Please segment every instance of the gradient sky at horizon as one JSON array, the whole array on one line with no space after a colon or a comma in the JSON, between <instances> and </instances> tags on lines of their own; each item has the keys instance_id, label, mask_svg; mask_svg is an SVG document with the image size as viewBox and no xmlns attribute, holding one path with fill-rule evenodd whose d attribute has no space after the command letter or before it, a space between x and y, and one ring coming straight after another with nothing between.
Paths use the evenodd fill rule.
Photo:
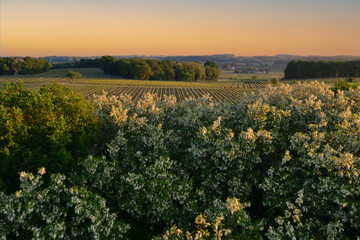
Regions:
<instances>
[{"instance_id":1,"label":"gradient sky at horizon","mask_svg":"<svg viewBox=\"0 0 360 240\"><path fill-rule=\"evenodd\" d=\"M65 56L138 55L200 55L229 53L244 56L284 54L311 55L360 55L360 0L184 0L180 1L170 0L41 0L1 0L1 56L47 56L52 55Z\"/></svg>"}]
</instances>

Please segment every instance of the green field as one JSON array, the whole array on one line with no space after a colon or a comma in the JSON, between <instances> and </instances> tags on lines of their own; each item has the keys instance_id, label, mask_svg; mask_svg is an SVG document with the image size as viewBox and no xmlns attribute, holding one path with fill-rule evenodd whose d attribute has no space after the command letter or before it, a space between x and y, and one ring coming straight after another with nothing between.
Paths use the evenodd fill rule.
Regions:
<instances>
[{"instance_id":1,"label":"green field","mask_svg":"<svg viewBox=\"0 0 360 240\"><path fill-rule=\"evenodd\" d=\"M130 94L135 102L145 93L151 93L156 94L160 100L166 95L174 95L178 101L182 101L186 98L198 98L204 95L210 95L216 101L228 101L234 103L238 102L239 98L245 93L256 91L268 84L270 79L275 78L281 78L284 73L278 72L263 74L236 74L232 71L223 71L218 82L193 82L163 81L131 80L118 78L117 76L109 75L104 74L101 69L93 68L85 68L81 69L53 69L48 72L34 75L10 76L0 76L0 88L2 88L5 82L17 82L21 79L24 83L26 88L31 89L37 89L44 85L48 85L55 81L67 86L75 91L80 93L87 97L99 92L106 91L111 95ZM83 74L83 78L74 80L64 77L69 70L79 72ZM319 79L332 86L336 79ZM257 80L250 80L253 75L257 76ZM282 81L283 82L292 84L292 80ZM312 81L316 79L310 79L302 81Z\"/></svg>"}]
</instances>

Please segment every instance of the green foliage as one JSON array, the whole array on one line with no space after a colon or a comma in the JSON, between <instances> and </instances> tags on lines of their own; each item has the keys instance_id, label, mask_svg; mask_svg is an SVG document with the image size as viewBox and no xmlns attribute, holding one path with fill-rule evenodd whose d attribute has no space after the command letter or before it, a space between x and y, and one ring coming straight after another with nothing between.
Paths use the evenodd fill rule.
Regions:
<instances>
[{"instance_id":1,"label":"green foliage","mask_svg":"<svg viewBox=\"0 0 360 240\"><path fill-rule=\"evenodd\" d=\"M76 68L100 68L101 66L100 60L99 58L91 59L85 59L75 60L75 61L68 59L72 57L63 57L65 59L61 59L62 57L54 57L57 58L61 58L59 59L61 63L57 62L52 64L52 69L57 69ZM47 57L47 59L52 60L54 60L50 57Z\"/></svg>"},{"instance_id":2,"label":"green foliage","mask_svg":"<svg viewBox=\"0 0 360 240\"><path fill-rule=\"evenodd\" d=\"M328 61L330 62L322 61L306 61L301 60L297 61L291 61L287 66L284 72L285 74L285 79L310 78L315 78L336 77L355 77L360 76L360 61Z\"/></svg>"},{"instance_id":3,"label":"green foliage","mask_svg":"<svg viewBox=\"0 0 360 240\"><path fill-rule=\"evenodd\" d=\"M65 176L58 174L52 174L50 177L49 186L45 187L42 179L45 172L45 168L40 168L38 176L30 173L22 172L20 174L21 187L17 192L9 195L0 192L0 235L1 239L123 239L130 226L116 220L116 215L109 212L109 210L106 206L106 200L100 196L92 193L83 188L73 187L67 187L65 183Z\"/></svg>"},{"instance_id":4,"label":"green foliage","mask_svg":"<svg viewBox=\"0 0 360 240\"><path fill-rule=\"evenodd\" d=\"M1 179L7 186L8 191L16 189L17 175L18 171L34 171L41 166L46 166L50 172L67 172L75 166L78 159L88 153L94 140L95 126L95 119L93 115L93 106L80 95L76 95L69 89L56 83L33 92L24 89L22 82L18 84L10 83L5 84L4 89L0 91L0 174Z\"/></svg>"},{"instance_id":5,"label":"green foliage","mask_svg":"<svg viewBox=\"0 0 360 240\"><path fill-rule=\"evenodd\" d=\"M41 58L35 58L27 57L23 58L13 57L8 57L6 58L0 58L0 75L4 75L15 74L13 75L22 74L32 74L44 72L48 71L51 67L51 63L50 65L45 59Z\"/></svg>"},{"instance_id":6,"label":"green foliage","mask_svg":"<svg viewBox=\"0 0 360 240\"><path fill-rule=\"evenodd\" d=\"M245 210L250 204L241 204L237 198L228 198L225 203L220 201L215 201L211 209L206 210L204 214L200 214L195 218L196 229L192 232L181 229L174 225L161 236L152 239L156 240L181 239L187 240L198 239L251 239L262 239L261 234L261 229L264 222L260 222L254 225Z\"/></svg>"},{"instance_id":7,"label":"green foliage","mask_svg":"<svg viewBox=\"0 0 360 240\"><path fill-rule=\"evenodd\" d=\"M355 78L353 77L348 77L346 80L349 82L355 82Z\"/></svg>"},{"instance_id":8,"label":"green foliage","mask_svg":"<svg viewBox=\"0 0 360 240\"><path fill-rule=\"evenodd\" d=\"M214 64L209 63L209 65L204 66L196 62L185 63L181 62L176 63L168 60L161 61L153 59L147 59L129 58L117 59L113 57L104 56L100 59L101 67L106 74L117 74L129 79L156 80L170 80L193 81L212 80L216 80L220 74L218 67L212 67Z\"/></svg>"},{"instance_id":9,"label":"green foliage","mask_svg":"<svg viewBox=\"0 0 360 240\"><path fill-rule=\"evenodd\" d=\"M216 63L216 62L209 60L204 63L205 68L207 66L214 68L218 68L217 69L219 68L217 64Z\"/></svg>"},{"instance_id":10,"label":"green foliage","mask_svg":"<svg viewBox=\"0 0 360 240\"><path fill-rule=\"evenodd\" d=\"M195 80L195 76L189 72L187 71L181 70L178 74L178 79L181 81L193 81Z\"/></svg>"},{"instance_id":11,"label":"green foliage","mask_svg":"<svg viewBox=\"0 0 360 240\"><path fill-rule=\"evenodd\" d=\"M205 67L206 71L206 78L207 80L216 81L218 78L221 72L219 69L213 67L207 66Z\"/></svg>"},{"instance_id":12,"label":"green foliage","mask_svg":"<svg viewBox=\"0 0 360 240\"><path fill-rule=\"evenodd\" d=\"M230 196L252 203L247 211L253 223L264 223L264 225L253 225L255 238L283 239L288 237L305 239L333 237L342 238L360 235L360 206L358 202L360 187L359 172L359 136L358 114L360 110L359 91L351 89L347 92L339 92L336 96L325 84L313 83L309 84L270 86L256 94L244 96L237 106L214 104L210 99L190 100L176 105L172 98L157 103L150 94L135 105L128 98L110 99L103 96L96 100L99 118L116 133L108 145L103 158L91 157L81 164L81 173L73 177L74 184L82 186L106 198L112 210L120 216L125 216L132 228L129 235L134 239L149 238L176 224L179 228L170 230L186 229L191 234L200 229L212 234L212 229L199 228L188 219L195 219L198 214L212 208L215 201L223 201ZM230 226L223 229L231 229L235 239L240 237L234 233L241 228ZM210 222L215 223L214 217Z\"/></svg>"},{"instance_id":13,"label":"green foliage","mask_svg":"<svg viewBox=\"0 0 360 240\"><path fill-rule=\"evenodd\" d=\"M279 79L277 78L273 78L272 77L271 82L273 85L278 85L279 83Z\"/></svg>"},{"instance_id":14,"label":"green foliage","mask_svg":"<svg viewBox=\"0 0 360 240\"><path fill-rule=\"evenodd\" d=\"M190 99L179 104L174 97L168 97L163 101L157 101L155 96L147 94L137 103L132 102L129 96L111 97L100 95L94 100L97 117L102 130L98 132L98 148L96 153L89 156L68 171L68 180L72 185L106 200L109 215L116 214L121 226L131 225L127 236L131 239L149 239L157 235L159 239L326 239L355 239L360 236L360 121L360 90L351 88L347 91L337 91L336 94L323 83L314 82L275 86L270 84L256 94L243 95L238 105L218 104L208 97L197 100ZM20 110L2 109L7 122L15 116L8 128L20 135L8 134L9 146L16 146L17 140L27 136L27 129L20 124L27 114ZM2 221L3 229L20 229L11 225L22 220L16 219L9 223ZM22 206L32 205L32 198L26 200ZM19 213L27 214L27 208L20 208ZM97 210L89 203L90 212ZM178 68L186 69L184 65L176 64ZM24 91L14 91L23 94L32 95ZM19 106L25 102L16 100ZM3 195L6 203L9 195ZM54 206L66 206L56 202ZM67 198L62 201L70 204Z\"/></svg>"},{"instance_id":15,"label":"green foliage","mask_svg":"<svg viewBox=\"0 0 360 240\"><path fill-rule=\"evenodd\" d=\"M67 78L71 78L73 80L78 78L82 78L82 74L77 72L71 71L69 71L66 75Z\"/></svg>"},{"instance_id":16,"label":"green foliage","mask_svg":"<svg viewBox=\"0 0 360 240\"><path fill-rule=\"evenodd\" d=\"M347 91L352 88L352 89L356 89L358 86L358 84L349 82L348 79L343 80L339 79L335 81L335 83L333 88L330 89L336 93L340 90L343 91Z\"/></svg>"},{"instance_id":17,"label":"green foliage","mask_svg":"<svg viewBox=\"0 0 360 240\"><path fill-rule=\"evenodd\" d=\"M359 195L359 160L358 155L359 149L358 132L359 128L358 123L359 103L358 99L359 91L351 89L347 92L340 92L336 95L323 84L313 83L311 84L300 84L291 86L281 85L277 88L270 87L256 96L249 96L248 100L244 99L241 110L248 113L250 125L254 128L264 129L271 133L274 151L267 156L262 153L262 170L264 174L260 184L264 196L262 203L270 216L277 216L268 232L270 239L282 239L286 236L304 239L323 238L330 237L336 239L359 236L359 229L360 220L357 216L360 210L360 206L356 200Z\"/></svg>"}]
</instances>

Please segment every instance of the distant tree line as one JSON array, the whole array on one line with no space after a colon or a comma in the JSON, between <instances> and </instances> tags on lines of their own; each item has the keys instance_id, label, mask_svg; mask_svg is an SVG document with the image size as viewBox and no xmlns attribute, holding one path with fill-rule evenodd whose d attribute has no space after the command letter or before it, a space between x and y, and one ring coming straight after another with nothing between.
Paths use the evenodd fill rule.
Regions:
<instances>
[{"instance_id":1,"label":"distant tree line","mask_svg":"<svg viewBox=\"0 0 360 240\"><path fill-rule=\"evenodd\" d=\"M168 60L142 59L136 58L129 58L117 59L111 56L104 56L100 59L101 65L101 69L103 69L104 73L109 74L121 75L125 78L131 79L154 80L170 80L193 81L210 80L214 81L218 79L220 72L218 65L212 61L208 61L203 65L198 62L192 62L188 63L182 62L175 62Z\"/></svg>"},{"instance_id":2,"label":"distant tree line","mask_svg":"<svg viewBox=\"0 0 360 240\"><path fill-rule=\"evenodd\" d=\"M86 59L90 57L83 57L67 56L47 56L45 57L44 58L44 59L51 63L59 63L72 62L76 60L80 60L84 58Z\"/></svg>"},{"instance_id":3,"label":"distant tree line","mask_svg":"<svg viewBox=\"0 0 360 240\"><path fill-rule=\"evenodd\" d=\"M48 71L51 67L51 63L50 65L45 59L41 58L35 58L27 57L23 58L17 57L6 57L4 58L0 58L0 75L6 75L15 74L13 75L22 74L32 74L44 72Z\"/></svg>"},{"instance_id":4,"label":"distant tree line","mask_svg":"<svg viewBox=\"0 0 360 240\"><path fill-rule=\"evenodd\" d=\"M76 68L100 68L101 66L99 57L95 59L84 59L67 62L61 63L54 63L53 65L53 69L57 69Z\"/></svg>"},{"instance_id":5,"label":"distant tree line","mask_svg":"<svg viewBox=\"0 0 360 240\"><path fill-rule=\"evenodd\" d=\"M360 76L360 61L305 61L299 60L301 61L291 61L287 66L284 72L286 79L307 78L313 78L336 77L356 77Z\"/></svg>"}]
</instances>

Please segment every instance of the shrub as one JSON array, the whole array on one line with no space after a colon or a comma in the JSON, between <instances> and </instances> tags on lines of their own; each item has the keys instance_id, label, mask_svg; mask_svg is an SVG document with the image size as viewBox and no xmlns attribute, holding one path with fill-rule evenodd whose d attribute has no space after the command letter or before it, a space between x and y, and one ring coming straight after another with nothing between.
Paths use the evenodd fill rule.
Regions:
<instances>
[{"instance_id":1,"label":"shrub","mask_svg":"<svg viewBox=\"0 0 360 240\"><path fill-rule=\"evenodd\" d=\"M279 83L279 79L277 78L273 78L272 77L271 82L273 85L278 85Z\"/></svg>"},{"instance_id":2,"label":"shrub","mask_svg":"<svg viewBox=\"0 0 360 240\"><path fill-rule=\"evenodd\" d=\"M67 78L71 78L72 80L80 78L82 78L83 75L80 73L72 71L69 71L66 75Z\"/></svg>"},{"instance_id":3,"label":"shrub","mask_svg":"<svg viewBox=\"0 0 360 240\"><path fill-rule=\"evenodd\" d=\"M349 82L354 82L355 80L355 78L353 77L348 77L346 80Z\"/></svg>"},{"instance_id":4,"label":"shrub","mask_svg":"<svg viewBox=\"0 0 360 240\"><path fill-rule=\"evenodd\" d=\"M356 89L358 85L358 84L355 83L353 84L347 79L344 80L338 79L335 83L333 88L330 89L333 90L336 94L339 90L343 91L347 91L351 88Z\"/></svg>"}]
</instances>

